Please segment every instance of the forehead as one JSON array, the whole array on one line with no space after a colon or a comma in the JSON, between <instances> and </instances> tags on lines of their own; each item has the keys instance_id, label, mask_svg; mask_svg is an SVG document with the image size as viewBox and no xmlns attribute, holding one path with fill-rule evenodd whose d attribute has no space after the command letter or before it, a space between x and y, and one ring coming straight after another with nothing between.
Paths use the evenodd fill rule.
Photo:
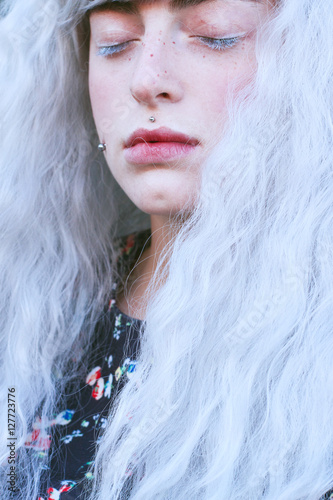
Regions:
<instances>
[{"instance_id":1,"label":"forehead","mask_svg":"<svg viewBox=\"0 0 333 500\"><path fill-rule=\"evenodd\" d=\"M135 13L139 11L140 6L151 5L158 3L162 3L167 5L170 12L178 11L204 3L229 2L233 0L109 0L104 2L92 2L91 9L98 10L106 10ZM265 0L234 0L234 1L242 3L264 3Z\"/></svg>"}]
</instances>

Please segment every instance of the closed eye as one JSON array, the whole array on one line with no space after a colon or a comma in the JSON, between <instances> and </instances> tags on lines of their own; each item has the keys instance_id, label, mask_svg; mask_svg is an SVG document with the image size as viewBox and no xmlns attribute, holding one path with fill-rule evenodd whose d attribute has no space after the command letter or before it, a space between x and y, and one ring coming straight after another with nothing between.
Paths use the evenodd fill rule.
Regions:
<instances>
[{"instance_id":1,"label":"closed eye","mask_svg":"<svg viewBox=\"0 0 333 500\"><path fill-rule=\"evenodd\" d=\"M98 48L97 55L104 56L104 57L109 56L111 56L115 54L123 51L128 46L131 41L127 41L125 42L107 46L102 46Z\"/></svg>"},{"instance_id":2,"label":"closed eye","mask_svg":"<svg viewBox=\"0 0 333 500\"><path fill-rule=\"evenodd\" d=\"M231 48L236 45L243 36L238 36L226 38L219 39L217 38L212 38L200 36L198 36L199 41L203 44L215 50L225 50L229 48Z\"/></svg>"}]
</instances>

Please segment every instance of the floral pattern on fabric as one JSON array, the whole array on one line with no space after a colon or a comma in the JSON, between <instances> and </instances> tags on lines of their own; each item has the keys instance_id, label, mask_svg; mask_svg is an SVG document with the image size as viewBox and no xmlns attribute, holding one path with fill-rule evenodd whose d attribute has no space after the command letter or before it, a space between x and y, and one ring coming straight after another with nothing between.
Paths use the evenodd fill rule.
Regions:
<instances>
[{"instance_id":1,"label":"floral pattern on fabric","mask_svg":"<svg viewBox=\"0 0 333 500\"><path fill-rule=\"evenodd\" d=\"M95 337L95 348L89 359L88 368L83 378L78 392L66 396L66 408L47 422L37 418L32 427L32 431L27 435L25 446L37 454L40 459L45 459L50 451L51 457L49 466L44 465L39 497L35 500L76 500L83 499L83 489L93 477L91 470L94 462L95 447L99 442L107 422L107 418L114 395L123 385L135 370L136 364L136 356L139 346L139 331L143 321L131 318L119 310L116 304L116 295L120 282L116 281L112 287L110 301L96 326ZM125 276L137 259L150 234L150 229L124 237L119 240L117 267L119 276Z\"/></svg>"}]
</instances>

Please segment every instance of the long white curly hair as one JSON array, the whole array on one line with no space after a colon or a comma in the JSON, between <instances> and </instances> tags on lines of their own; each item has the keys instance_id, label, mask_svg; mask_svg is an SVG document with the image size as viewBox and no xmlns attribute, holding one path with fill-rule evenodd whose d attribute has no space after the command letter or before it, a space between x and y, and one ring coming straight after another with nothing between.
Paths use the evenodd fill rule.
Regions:
<instances>
[{"instance_id":1,"label":"long white curly hair","mask_svg":"<svg viewBox=\"0 0 333 500\"><path fill-rule=\"evenodd\" d=\"M156 292L148 307L137 371L126 385L112 411L97 454L92 499L163 499L238 500L242 499L317 500L333 485L333 232L333 9L329 0L281 0L271 21L257 34L257 76L241 97L229 103L230 125L202 166L201 188L196 208L184 221L163 258L168 265L157 269L154 284ZM18 499L33 499L38 489L39 465L22 446L36 413L45 419L53 411L66 384L75 376L76 364L72 362L72 350L77 349L77 362L89 346L94 324L114 280L114 243L117 235L147 227L148 217L135 208L113 180L103 159L95 153L98 140L90 110L87 80L87 10L97 3L86 0L5 0L1 1L0 41L0 145L0 221L1 427L2 499L11 498L7 486L7 388L15 388Z\"/></svg>"}]
</instances>

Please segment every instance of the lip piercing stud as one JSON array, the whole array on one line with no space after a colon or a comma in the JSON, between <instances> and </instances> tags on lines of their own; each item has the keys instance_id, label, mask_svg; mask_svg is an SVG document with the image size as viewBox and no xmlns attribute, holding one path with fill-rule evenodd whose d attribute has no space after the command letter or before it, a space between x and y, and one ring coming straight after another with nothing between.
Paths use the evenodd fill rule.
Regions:
<instances>
[{"instance_id":1,"label":"lip piercing stud","mask_svg":"<svg viewBox=\"0 0 333 500\"><path fill-rule=\"evenodd\" d=\"M152 122L155 122L155 118L152 116L148 119Z\"/></svg>"}]
</instances>

